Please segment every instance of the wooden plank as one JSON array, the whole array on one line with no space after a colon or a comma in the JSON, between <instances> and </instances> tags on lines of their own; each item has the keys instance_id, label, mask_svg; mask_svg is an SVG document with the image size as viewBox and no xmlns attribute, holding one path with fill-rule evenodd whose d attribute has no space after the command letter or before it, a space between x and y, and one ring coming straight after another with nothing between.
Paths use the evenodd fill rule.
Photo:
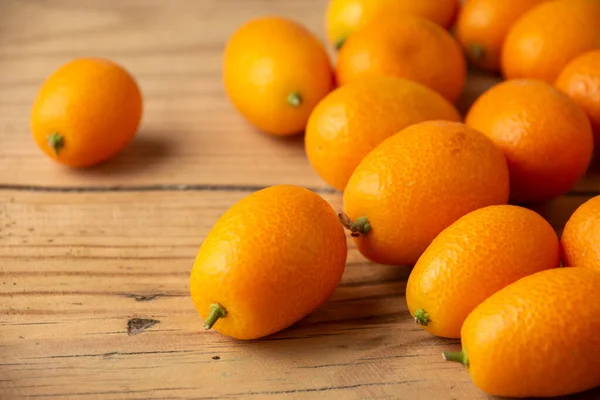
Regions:
<instances>
[{"instance_id":1,"label":"wooden plank","mask_svg":"<svg viewBox=\"0 0 600 400\"><path fill-rule=\"evenodd\" d=\"M364 261L350 240L349 262L341 285L325 305L293 327L264 340L237 342L213 332L204 332L188 294L189 271L199 245L214 222L232 204L249 193L213 191L181 192L45 193L2 191L0 195L0 350L0 398L17 399L26 397L168 399L231 398L329 398L336 396L349 398L464 399L488 399L470 383L467 373L457 365L442 362L441 351L459 348L459 341L434 338L414 325L407 311L403 295L409 268L378 266ZM573 209L587 197L563 197L541 210L559 229ZM128 332L128 322L135 318L158 321L153 326ZM340 205L340 195L323 195L335 208Z\"/></svg>"},{"instance_id":2,"label":"wooden plank","mask_svg":"<svg viewBox=\"0 0 600 400\"><path fill-rule=\"evenodd\" d=\"M225 97L220 78L222 49L228 36L247 19L267 14L275 14L297 18L322 37L322 15L326 0L254 1L181 0L166 2L157 0L122 3L113 1L64 1L27 2L10 0L0 2L0 136L5 145L0 147L0 183L8 185L83 186L166 184L216 184L265 185L276 182L290 181L309 186L319 182L305 160L301 139L275 140L250 128L233 109ZM49 73L71 58L89 55L108 57L127 67L139 81L146 102L143 123L137 139L122 155L100 167L84 171L75 171L64 168L43 156L35 146L29 134L29 112L36 91Z\"/></svg>"},{"instance_id":3,"label":"wooden plank","mask_svg":"<svg viewBox=\"0 0 600 400\"><path fill-rule=\"evenodd\" d=\"M456 341L444 341L430 337L414 326L407 313L402 294L408 269L368 265L353 247L343 283L326 305L294 327L267 340L241 343L201 329L201 323L188 296L188 275L194 255L209 227L227 207L248 193L237 192L49 194L2 192L1 201L0 296L2 300L0 329L2 392L6 396L76 396L80 398L196 398L220 396L236 397L249 392L260 397L320 397L323 393L384 396L399 391L417 394L426 384L437 391L467 393L475 393L463 371L443 363L439 352L456 346ZM134 317L161 321L140 334L128 335L127 324ZM339 195L328 195L327 199L339 206ZM428 378L421 377L426 369Z\"/></svg>"},{"instance_id":4,"label":"wooden plank","mask_svg":"<svg viewBox=\"0 0 600 400\"><path fill-rule=\"evenodd\" d=\"M340 194L331 194L305 161L301 137L277 141L250 128L227 102L220 83L220 55L227 36L245 20L268 13L297 18L323 38L323 11L327 0L184 0L162 1L52 0L33 2L2 0L0 4L0 141L0 265L0 400L39 397L88 399L323 398L489 399L472 385L464 369L441 361L440 352L459 348L458 341L433 338L411 323L403 293L409 269L375 265L364 261L352 244L343 281L326 305L291 328L264 340L238 343L213 332L205 332L189 298L187 282L193 258L208 229L223 211L254 188L279 183L291 183L316 188L334 205L340 205ZM121 155L98 168L76 171L57 166L38 152L28 134L28 112L36 91L46 75L73 56L106 56L128 67L138 79L144 92L146 110L141 131L135 142ZM588 196L569 196L535 207L560 231L572 210L600 189L597 167L576 188ZM479 93L499 79L473 71L458 107L464 112ZM600 397L600 390L571 398ZM214 190L216 186L222 189L244 187L244 191ZM56 192L40 192L39 188L55 188ZM76 188L77 192L62 192L60 188ZM131 189L114 192L115 187Z\"/></svg>"},{"instance_id":5,"label":"wooden plank","mask_svg":"<svg viewBox=\"0 0 600 400\"><path fill-rule=\"evenodd\" d=\"M302 137L276 139L256 131L243 120L228 102L221 84L221 53L228 36L247 19L267 14L278 14L299 20L323 39L325 0L248 1L182 0L167 2L157 0L126 2L59 0L36 2L5 0L0 3L0 139L0 182L1 186L86 187L164 185L211 185L266 186L279 183L289 183L318 188L328 187L311 168L305 156ZM142 127L134 142L116 158L94 168L83 170L67 169L46 158L34 145L29 132L29 112L36 91L49 73L71 58L88 55L108 57L126 66L137 78L144 93L145 109ZM463 113L482 91L499 81L498 77L472 71L458 106ZM575 191L600 192L596 171L593 179L585 179ZM229 7L235 7L236 13L229 12ZM333 61L336 55L330 50Z\"/></svg>"},{"instance_id":6,"label":"wooden plank","mask_svg":"<svg viewBox=\"0 0 600 400\"><path fill-rule=\"evenodd\" d=\"M265 186L278 183L289 183L325 189L326 185L314 172L305 157L302 138L276 139L258 132L246 124L226 99L220 80L221 53L228 36L247 19L267 14L276 14L294 18L304 23L320 37L324 37L323 18L326 0L247 1L181 0L166 2L157 0L126 2L59 0L36 2L5 0L0 3L0 139L0 186L91 187L157 185L254 185ZM29 112L36 91L49 73L71 58L88 55L108 57L124 65L136 76L144 93L145 111L141 130L136 139L122 154L102 165L86 170L67 169L46 158L35 146L29 132ZM458 107L464 112L482 91L497 82L498 78L473 71ZM600 191L598 180L587 180L578 189ZM236 13L229 12L229 7L235 7Z\"/></svg>"}]
</instances>

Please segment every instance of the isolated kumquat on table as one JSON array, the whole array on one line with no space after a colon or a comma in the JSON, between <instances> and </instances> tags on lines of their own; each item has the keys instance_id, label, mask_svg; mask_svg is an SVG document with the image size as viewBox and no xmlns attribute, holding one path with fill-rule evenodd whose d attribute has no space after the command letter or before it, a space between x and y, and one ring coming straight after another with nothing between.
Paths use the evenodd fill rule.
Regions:
<instances>
[{"instance_id":1,"label":"isolated kumquat on table","mask_svg":"<svg viewBox=\"0 0 600 400\"><path fill-rule=\"evenodd\" d=\"M134 78L121 66L110 60L99 58L77 58L63 65L49 76L38 91L31 113L31 129L36 143L43 152L60 163L74 167L88 167L102 162L114 156L126 147L136 134L142 115L143 105L141 92Z\"/></svg>"}]
</instances>

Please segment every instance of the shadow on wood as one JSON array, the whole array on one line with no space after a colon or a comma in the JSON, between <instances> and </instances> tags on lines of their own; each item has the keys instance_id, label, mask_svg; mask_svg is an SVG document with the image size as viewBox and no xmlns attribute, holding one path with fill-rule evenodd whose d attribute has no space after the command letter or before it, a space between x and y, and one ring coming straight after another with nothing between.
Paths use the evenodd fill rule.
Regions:
<instances>
[{"instance_id":1,"label":"shadow on wood","mask_svg":"<svg viewBox=\"0 0 600 400\"><path fill-rule=\"evenodd\" d=\"M97 176L105 180L107 176L114 176L118 175L134 177L151 173L154 168L164 161L169 159L173 152L173 145L172 136L168 132L162 133L143 131L138 133L125 149L112 158L98 165L89 168L73 169L71 173L75 175L85 175L89 177Z\"/></svg>"}]
</instances>

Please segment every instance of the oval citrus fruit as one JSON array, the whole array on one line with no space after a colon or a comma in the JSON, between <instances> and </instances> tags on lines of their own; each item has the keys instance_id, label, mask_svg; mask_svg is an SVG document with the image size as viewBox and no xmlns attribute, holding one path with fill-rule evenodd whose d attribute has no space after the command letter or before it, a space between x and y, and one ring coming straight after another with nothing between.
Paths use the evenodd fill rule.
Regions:
<instances>
[{"instance_id":1,"label":"oval citrus fruit","mask_svg":"<svg viewBox=\"0 0 600 400\"><path fill-rule=\"evenodd\" d=\"M563 264L567 267L586 267L595 269L600 271L600 196L596 196L578 207L567 222L561 236L561 242L563 253Z\"/></svg>"},{"instance_id":2,"label":"oval citrus fruit","mask_svg":"<svg viewBox=\"0 0 600 400\"><path fill-rule=\"evenodd\" d=\"M229 98L240 113L252 124L262 131L275 135L290 135L302 132L315 105L332 90L334 84L331 64L325 49L315 36L303 26L289 19L278 17L264 17L249 21L236 31L228 41L225 51L223 63L223 76L225 88Z\"/></svg>"},{"instance_id":3,"label":"oval citrus fruit","mask_svg":"<svg viewBox=\"0 0 600 400\"><path fill-rule=\"evenodd\" d=\"M461 123L444 121L429 121L412 125L384 141L363 159L352 175L344 192L344 209L343 222L354 234L359 251L370 260L383 264L402 265L413 265L431 242L440 232L465 214L485 206L507 203L509 191L508 170L504 156L487 137Z\"/></svg>"},{"instance_id":4,"label":"oval citrus fruit","mask_svg":"<svg viewBox=\"0 0 600 400\"><path fill-rule=\"evenodd\" d=\"M511 198L514 202L526 203L544 201L563 194L571 190L585 173L590 163L593 149L593 137L590 123L585 113L574 101L551 85L542 81L530 79L505 81L491 88L477 99L467 114L466 124L490 137L505 154L510 168Z\"/></svg>"},{"instance_id":5,"label":"oval citrus fruit","mask_svg":"<svg viewBox=\"0 0 600 400\"><path fill-rule=\"evenodd\" d=\"M60 163L74 167L88 167L102 162L116 155L134 138L141 120L143 108L141 92L134 78L121 66L110 60L99 58L79 58L66 63L50 75L43 84L35 99L30 118L31 130L36 143L43 152Z\"/></svg>"},{"instance_id":6,"label":"oval citrus fruit","mask_svg":"<svg viewBox=\"0 0 600 400\"><path fill-rule=\"evenodd\" d=\"M600 314L600 302L597 295L600 290L600 272L584 268L557 268L539 272L524 278L499 291L480 304L467 318L462 328L461 334L463 349L462 353L445 353L445 358L462 363L467 366L472 379L476 386L489 394L506 397L555 397L582 392L600 385L600 319L593 317Z\"/></svg>"},{"instance_id":7,"label":"oval citrus fruit","mask_svg":"<svg viewBox=\"0 0 600 400\"><path fill-rule=\"evenodd\" d=\"M412 17L396 18L387 17L375 21L365 26L350 37L339 53L337 63L337 81L341 85L373 76L391 75L416 81L435 90L454 103L462 92L466 76L466 64L462 50L457 42L449 33L439 26L427 20Z\"/></svg>"},{"instance_id":8,"label":"oval citrus fruit","mask_svg":"<svg viewBox=\"0 0 600 400\"><path fill-rule=\"evenodd\" d=\"M384 16L392 16L396 18L401 18L407 15L422 17L447 28L451 25L459 5L459 0L335 0L331 0L328 7L326 17L326 29L329 40L339 48L343 45L346 39L353 33L361 28L366 24Z\"/></svg>"},{"instance_id":9,"label":"oval citrus fruit","mask_svg":"<svg viewBox=\"0 0 600 400\"><path fill-rule=\"evenodd\" d=\"M290 326L317 308L332 294L343 274L347 253L346 236L333 208L318 195L306 189L287 185L277 185L251 194L234 205L219 219L202 244L194 263L190 278L191 296L198 311L205 320L205 328L213 327L218 332L237 339L254 339L269 335Z\"/></svg>"},{"instance_id":10,"label":"oval citrus fruit","mask_svg":"<svg viewBox=\"0 0 600 400\"><path fill-rule=\"evenodd\" d=\"M305 139L305 147L309 161L317 172L325 181L338 190L343 190L355 168L365 156L386 138L415 123L430 120L442 120L461 121L461 116L453 105L436 92L415 82L393 77L380 77L363 80L346 85L333 91L319 103L311 115L307 127Z\"/></svg>"},{"instance_id":11,"label":"oval citrus fruit","mask_svg":"<svg viewBox=\"0 0 600 400\"><path fill-rule=\"evenodd\" d=\"M503 45L501 59L503 73L506 79L527 78L536 78L552 83L567 63L582 53L594 49L600 48L600 2L596 0L554 0L542 4L530 10L514 23L509 32Z\"/></svg>"},{"instance_id":12,"label":"oval citrus fruit","mask_svg":"<svg viewBox=\"0 0 600 400\"><path fill-rule=\"evenodd\" d=\"M487 0L467 0L462 7L457 20L456 35L470 61L481 68L491 71L499 71L502 46L510 28L525 12L547 0L525 0L509 1Z\"/></svg>"},{"instance_id":13,"label":"oval citrus fruit","mask_svg":"<svg viewBox=\"0 0 600 400\"><path fill-rule=\"evenodd\" d=\"M570 62L561 72L555 83L556 87L565 93L581 107L584 109L590 120L594 134L596 155L600 155L600 49L582 54Z\"/></svg>"},{"instance_id":14,"label":"oval citrus fruit","mask_svg":"<svg viewBox=\"0 0 600 400\"><path fill-rule=\"evenodd\" d=\"M558 267L560 263L560 254L558 237L551 225L540 215L528 209L511 205L500 205L481 208L464 216L440 233L419 259L409 277L406 292L407 305L411 314L429 333L442 337L459 338L462 324L471 311L492 294L521 278L543 270Z\"/></svg>"}]
</instances>

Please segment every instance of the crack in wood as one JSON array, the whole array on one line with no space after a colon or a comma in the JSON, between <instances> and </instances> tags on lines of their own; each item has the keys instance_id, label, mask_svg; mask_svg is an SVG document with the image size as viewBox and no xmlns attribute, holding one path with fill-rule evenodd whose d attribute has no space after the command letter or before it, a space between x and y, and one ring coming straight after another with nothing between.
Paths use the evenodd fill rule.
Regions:
<instances>
[{"instance_id":1,"label":"crack in wood","mask_svg":"<svg viewBox=\"0 0 600 400\"><path fill-rule=\"evenodd\" d=\"M169 294L150 294L142 295L144 294L127 293L126 297L135 299L136 302L148 302L161 297L176 297L176 296Z\"/></svg>"},{"instance_id":2,"label":"crack in wood","mask_svg":"<svg viewBox=\"0 0 600 400\"><path fill-rule=\"evenodd\" d=\"M330 364L312 365L295 367L298 369L317 369L331 367L350 367L355 365L372 364L384 360L391 359L412 358L417 357L421 357L424 355L414 354L409 355L399 355L391 356L377 357L363 358L359 360L346 363L338 363Z\"/></svg>"},{"instance_id":3,"label":"crack in wood","mask_svg":"<svg viewBox=\"0 0 600 400\"><path fill-rule=\"evenodd\" d=\"M53 325L61 323L59 322L20 322L16 323L4 323L0 324L0 326L3 325L19 326L34 325Z\"/></svg>"},{"instance_id":4,"label":"crack in wood","mask_svg":"<svg viewBox=\"0 0 600 400\"><path fill-rule=\"evenodd\" d=\"M37 259L67 259L74 260L72 259L81 260L111 260L128 261L151 260L189 260L190 256L138 256L134 257L120 256L109 256L103 255L91 256L87 256L76 254L68 254L64 255L29 255L25 256L21 255L3 255L2 259L15 259L19 260L24 259L28 260Z\"/></svg>"},{"instance_id":5,"label":"crack in wood","mask_svg":"<svg viewBox=\"0 0 600 400\"><path fill-rule=\"evenodd\" d=\"M59 393L41 394L37 394L29 395L29 397L52 397L75 396L87 396L96 395L119 394L124 394L129 395L132 393L144 393L162 391L169 391L198 390L198 387L174 387L172 388L158 388L139 390L119 390L103 391L89 392L67 393Z\"/></svg>"},{"instance_id":6,"label":"crack in wood","mask_svg":"<svg viewBox=\"0 0 600 400\"><path fill-rule=\"evenodd\" d=\"M120 330L122 331L118 331L98 332L91 332L85 333L86 336L103 335L110 335L121 334L125 332L124 330ZM162 332L160 333L169 332L181 332L184 330L180 329L162 329L159 331L150 331L146 333L155 333Z\"/></svg>"},{"instance_id":7,"label":"crack in wood","mask_svg":"<svg viewBox=\"0 0 600 400\"><path fill-rule=\"evenodd\" d=\"M47 271L12 271L8 272L0 271L0 276L14 277L15 276L23 276L27 277L36 276L41 276L45 278L49 276L72 276L77 277L81 276L88 277L120 277L141 276L164 277L186 277L190 275L188 271L153 272L143 271L136 271L124 272L125 271L112 272L87 270L75 271L61 271L49 270ZM114 248L116 247L105 246L108 248ZM171 296L168 294L164 294L164 296ZM125 247L128 248L136 248L134 247Z\"/></svg>"},{"instance_id":8,"label":"crack in wood","mask_svg":"<svg viewBox=\"0 0 600 400\"><path fill-rule=\"evenodd\" d=\"M105 292L97 291L99 292L89 291L24 291L20 292L0 293L0 297L11 297L15 295L22 296L68 296L66 295L81 296L83 295L88 296L122 296L130 298L134 298L138 295L132 295L131 293L115 292ZM169 294L160 294L156 296L169 297L185 297L188 295L185 293L173 293ZM143 300L137 300L140 301L145 301Z\"/></svg>"},{"instance_id":9,"label":"crack in wood","mask_svg":"<svg viewBox=\"0 0 600 400\"><path fill-rule=\"evenodd\" d=\"M334 391L366 387L401 385L426 382L426 380L407 380L405 381L377 382L367 383L362 383L351 385L346 385L326 387L310 388L303 388L275 391L263 391L232 393L228 393L218 397L213 396L205 397L194 397L198 400L203 400L225 398L233 396L254 396L275 395ZM119 394L143 393L163 391L198 391L199 387L174 387L172 388L158 388L139 390L118 390L89 392L67 393L60 393L40 394L30 395L30 397L48 397L71 396L85 396L96 395Z\"/></svg>"},{"instance_id":10,"label":"crack in wood","mask_svg":"<svg viewBox=\"0 0 600 400\"><path fill-rule=\"evenodd\" d=\"M181 353L193 353L194 350L168 350L163 351L158 351L136 352L110 352L106 353L84 354L63 355L59 355L36 357L29 357L26 359L49 359L72 358L97 357L127 356L134 355L166 354ZM0 364L0 366L5 365L22 365L20 364ZM35 365L35 363L26 363L25 365Z\"/></svg>"},{"instance_id":11,"label":"crack in wood","mask_svg":"<svg viewBox=\"0 0 600 400\"><path fill-rule=\"evenodd\" d=\"M270 185L229 185L207 184L193 184L141 185L131 186L121 185L96 187L92 186L70 187L72 186L58 186L54 187L34 185L6 184L0 184L0 191L21 191L38 192L61 193L116 192L143 192L166 191L174 191L178 192L185 191L220 191L243 192L255 192L266 188ZM334 189L329 187L305 187L314 192L324 194L328 194L341 193Z\"/></svg>"},{"instance_id":12,"label":"crack in wood","mask_svg":"<svg viewBox=\"0 0 600 400\"><path fill-rule=\"evenodd\" d=\"M147 329L149 329L160 322L159 320L151 319L132 318L128 321L127 326L127 334L130 336L137 335L143 333Z\"/></svg>"},{"instance_id":13,"label":"crack in wood","mask_svg":"<svg viewBox=\"0 0 600 400\"><path fill-rule=\"evenodd\" d=\"M385 386L398 385L426 382L426 380L408 380L404 381L378 382L366 383L362 383L350 385L344 385L327 387L295 389L276 391L261 391L245 393L240 393L230 394L234 396L241 395L268 395L291 394L300 393L321 392L342 390L353 389L363 387Z\"/></svg>"},{"instance_id":14,"label":"crack in wood","mask_svg":"<svg viewBox=\"0 0 600 400\"><path fill-rule=\"evenodd\" d=\"M212 191L235 192L255 192L269 187L271 185L238 185L232 184L228 185L210 184L164 184L142 185L113 185L97 187L93 186L83 186L79 187L71 186L57 186L53 187L49 186L12 184L0 184L0 191L46 192L49 193L94 193L117 192L155 192L159 191L172 192L195 191ZM569 197L594 197L600 195L600 191L580 190L575 189L563 195ZM340 194L342 193L330 187L316 187L306 186L305 188L320 194Z\"/></svg>"}]
</instances>

